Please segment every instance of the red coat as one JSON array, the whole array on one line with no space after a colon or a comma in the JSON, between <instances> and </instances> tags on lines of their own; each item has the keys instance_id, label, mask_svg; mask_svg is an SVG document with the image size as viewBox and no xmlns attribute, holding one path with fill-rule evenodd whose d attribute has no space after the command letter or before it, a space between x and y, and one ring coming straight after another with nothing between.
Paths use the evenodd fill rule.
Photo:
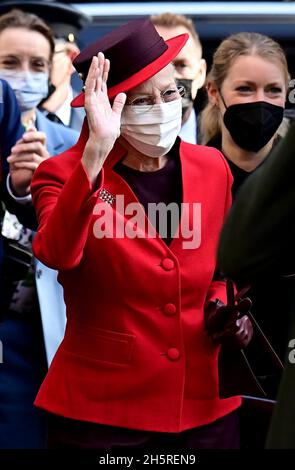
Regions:
<instances>
[{"instance_id":1,"label":"red coat","mask_svg":"<svg viewBox=\"0 0 295 470\"><path fill-rule=\"evenodd\" d=\"M215 149L181 143L180 152L183 181L183 202L197 202L202 204L202 241L198 249L183 249L182 238L175 238L169 247L159 238L95 238L93 231L94 222L100 217L92 213L97 204L104 204L98 196L102 187L113 195L124 195L126 204L138 201L126 182L112 169L125 152L117 143L106 161L97 186L97 190L93 191L80 159L87 139L87 129L85 125L77 145L63 154L43 162L35 173L32 185L32 193L40 224L39 230L34 242L34 254L45 264L59 270L59 281L63 284L68 319L65 337L55 357L35 401L36 406L70 418L129 428L167 432L177 432L214 421L239 406L240 397L219 400L217 370L218 348L213 345L204 328L204 302L217 297L225 301L225 287L223 282L212 282L215 265L215 256L219 233L231 201L231 175L223 156Z\"/></svg>"}]
</instances>

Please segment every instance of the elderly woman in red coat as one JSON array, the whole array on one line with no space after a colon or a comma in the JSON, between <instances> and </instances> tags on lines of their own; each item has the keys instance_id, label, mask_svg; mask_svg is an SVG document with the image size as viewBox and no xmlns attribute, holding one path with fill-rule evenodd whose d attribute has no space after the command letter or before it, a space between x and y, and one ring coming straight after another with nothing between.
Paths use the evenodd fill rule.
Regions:
<instances>
[{"instance_id":1,"label":"elderly woman in red coat","mask_svg":"<svg viewBox=\"0 0 295 470\"><path fill-rule=\"evenodd\" d=\"M176 87L171 62L186 42L186 33L164 42L148 19L128 23L90 45L76 58L74 65L85 81L84 91L73 102L74 106L85 106L87 116L78 143L68 151L41 164L34 177L32 193L40 224L34 243L35 256L51 268L58 269L67 307L67 324L65 336L36 399L35 404L49 412L50 447L87 447L109 449L123 445L127 447L173 445L185 448L238 448L238 427L236 410L240 404L240 397L220 399L217 368L219 348L208 335L204 325L204 310L208 302L218 298L225 302L225 283L214 279L218 236L231 201L231 175L222 155L215 149L188 144L177 138L181 123L181 90ZM156 213L155 207L167 209L164 222L162 212Z\"/></svg>"}]
</instances>

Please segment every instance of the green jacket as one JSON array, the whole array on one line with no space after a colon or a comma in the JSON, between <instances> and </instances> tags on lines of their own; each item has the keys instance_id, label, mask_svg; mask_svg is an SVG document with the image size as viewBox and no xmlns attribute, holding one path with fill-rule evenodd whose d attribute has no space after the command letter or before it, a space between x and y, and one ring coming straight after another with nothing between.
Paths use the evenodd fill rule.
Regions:
<instances>
[{"instance_id":1,"label":"green jacket","mask_svg":"<svg viewBox=\"0 0 295 470\"><path fill-rule=\"evenodd\" d=\"M263 164L247 180L241 189L231 210L221 235L218 257L219 265L224 273L236 281L248 284L259 279L277 275L285 280L294 279L295 275L295 122L290 128L285 138L277 144ZM286 367L281 383L278 398L267 441L267 448L295 449L295 364L291 358L295 358L294 345L286 351ZM295 339L295 292L288 311L284 312L278 312L278 321L290 321L290 331L289 338ZM268 295L276 295L273 291Z\"/></svg>"}]
</instances>

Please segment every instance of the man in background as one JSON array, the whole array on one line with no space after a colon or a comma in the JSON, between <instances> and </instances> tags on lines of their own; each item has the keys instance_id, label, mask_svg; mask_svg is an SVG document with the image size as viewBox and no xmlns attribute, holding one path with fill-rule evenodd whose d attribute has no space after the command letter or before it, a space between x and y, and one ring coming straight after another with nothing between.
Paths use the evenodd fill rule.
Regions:
<instances>
[{"instance_id":1,"label":"man in background","mask_svg":"<svg viewBox=\"0 0 295 470\"><path fill-rule=\"evenodd\" d=\"M166 40L183 33L189 33L189 38L186 44L173 61L176 73L175 76L179 85L183 85L186 90L186 96L183 100L183 110L182 127L179 135L184 140L190 143L196 144L198 131L197 126L197 112L194 108L194 101L196 98L198 90L202 88L205 82L206 74L206 62L202 57L202 48L199 37L196 31L192 20L182 15L167 13L151 16L152 21L160 35Z\"/></svg>"}]
</instances>

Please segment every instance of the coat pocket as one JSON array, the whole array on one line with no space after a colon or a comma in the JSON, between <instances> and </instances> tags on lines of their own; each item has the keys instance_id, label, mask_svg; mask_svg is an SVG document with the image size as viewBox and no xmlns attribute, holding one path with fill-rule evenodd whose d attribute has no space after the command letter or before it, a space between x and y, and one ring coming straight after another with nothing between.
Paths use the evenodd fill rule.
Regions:
<instances>
[{"instance_id":1,"label":"coat pocket","mask_svg":"<svg viewBox=\"0 0 295 470\"><path fill-rule=\"evenodd\" d=\"M73 324L68 327L63 343L63 349L66 351L76 355L94 360L107 362L117 364L127 364L132 360L135 336L130 334L97 328L93 328L88 326Z\"/></svg>"}]
</instances>

